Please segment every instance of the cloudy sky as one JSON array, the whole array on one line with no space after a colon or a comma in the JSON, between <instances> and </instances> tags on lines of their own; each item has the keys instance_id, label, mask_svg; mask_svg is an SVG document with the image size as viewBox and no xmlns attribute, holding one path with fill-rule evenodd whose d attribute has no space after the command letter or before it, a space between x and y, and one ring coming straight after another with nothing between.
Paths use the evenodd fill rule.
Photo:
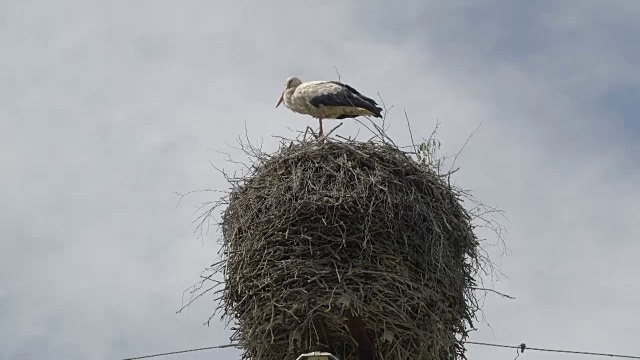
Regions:
<instances>
[{"instance_id":1,"label":"cloudy sky","mask_svg":"<svg viewBox=\"0 0 640 360\"><path fill-rule=\"evenodd\" d=\"M314 120L274 106L288 76L297 75L304 79L336 79L335 65L343 80L369 95L379 93L389 107L390 134L402 144L410 142L402 110L408 111L415 137L427 137L439 119L444 153L455 153L481 123L457 163L456 184L475 191L478 198L505 211L509 254L492 258L506 275L492 286L515 297L516 301L489 295L472 341L640 355L638 315L640 224L640 46L640 3L636 0L525 1L471 0L431 1L239 1L0 0L0 211L0 359L115 359L227 343L231 332L220 321L203 327L213 305L208 297L196 303L187 313L177 314L184 292L215 257L216 232L199 240L194 233L193 206L216 198L202 193L186 199L175 211L176 193L199 188L227 189L227 185L209 163L221 164L225 157L208 149L228 151L247 126L249 137L272 151L278 142L271 135L292 136L292 130L317 125ZM470 359L513 359L514 350L468 345ZM164 359L238 359L238 351L226 349L171 356ZM580 357L528 351L520 359L567 359ZM339 133L354 134L360 126L346 121Z\"/></svg>"}]
</instances>

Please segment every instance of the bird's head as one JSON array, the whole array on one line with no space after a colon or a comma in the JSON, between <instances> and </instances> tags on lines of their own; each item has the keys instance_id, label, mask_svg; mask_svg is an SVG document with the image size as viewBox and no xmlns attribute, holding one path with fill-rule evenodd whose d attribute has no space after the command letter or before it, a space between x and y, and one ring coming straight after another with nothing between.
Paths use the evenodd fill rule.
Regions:
<instances>
[{"instance_id":1,"label":"bird's head","mask_svg":"<svg viewBox=\"0 0 640 360\"><path fill-rule=\"evenodd\" d=\"M284 96L287 91L294 91L296 87L300 85L302 82L298 77L292 76L287 79L285 83L285 88L281 95L278 102L276 106L276 108L281 104L284 99Z\"/></svg>"}]
</instances>

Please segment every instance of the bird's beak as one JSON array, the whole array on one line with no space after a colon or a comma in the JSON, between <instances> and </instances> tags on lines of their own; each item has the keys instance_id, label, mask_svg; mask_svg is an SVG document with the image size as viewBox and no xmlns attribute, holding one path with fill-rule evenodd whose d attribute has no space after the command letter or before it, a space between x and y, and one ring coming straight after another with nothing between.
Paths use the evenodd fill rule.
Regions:
<instances>
[{"instance_id":1,"label":"bird's beak","mask_svg":"<svg viewBox=\"0 0 640 360\"><path fill-rule=\"evenodd\" d=\"M276 108L282 103L284 94L284 90L283 93L282 93L276 106Z\"/></svg>"}]
</instances>

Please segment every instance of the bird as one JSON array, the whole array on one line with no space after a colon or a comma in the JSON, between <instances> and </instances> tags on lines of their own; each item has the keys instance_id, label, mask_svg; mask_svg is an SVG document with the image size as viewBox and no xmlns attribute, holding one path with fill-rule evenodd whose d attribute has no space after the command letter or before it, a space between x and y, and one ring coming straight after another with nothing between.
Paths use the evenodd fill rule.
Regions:
<instances>
[{"instance_id":1,"label":"bird","mask_svg":"<svg viewBox=\"0 0 640 360\"><path fill-rule=\"evenodd\" d=\"M319 136L323 136L323 119L337 119L354 118L360 116L372 116L378 118L382 118L381 112L382 110L374 100L365 96L349 85L336 81L314 81L302 82L298 77L292 76L285 81L285 88L278 101L276 108L284 102L285 106L294 112L309 115L319 119Z\"/></svg>"}]
</instances>

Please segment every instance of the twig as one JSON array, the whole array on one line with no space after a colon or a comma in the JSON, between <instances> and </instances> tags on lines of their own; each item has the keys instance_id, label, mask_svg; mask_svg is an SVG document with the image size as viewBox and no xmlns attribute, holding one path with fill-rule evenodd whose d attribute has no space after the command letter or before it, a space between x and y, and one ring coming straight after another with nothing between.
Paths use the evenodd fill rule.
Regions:
<instances>
[{"instance_id":1,"label":"twig","mask_svg":"<svg viewBox=\"0 0 640 360\"><path fill-rule=\"evenodd\" d=\"M515 300L515 297L510 296L506 294L499 292L493 289L482 288L476 287L471 288L474 290L484 291L487 292L491 292L506 298L510 299Z\"/></svg>"},{"instance_id":2,"label":"twig","mask_svg":"<svg viewBox=\"0 0 640 360\"><path fill-rule=\"evenodd\" d=\"M334 68L336 73L338 77L338 82L341 82L341 76L338 70L337 66L334 65Z\"/></svg>"},{"instance_id":3,"label":"twig","mask_svg":"<svg viewBox=\"0 0 640 360\"><path fill-rule=\"evenodd\" d=\"M404 109L404 113L407 124L408 130L409 132L412 145L414 151L417 151L413 137L413 135L409 119L407 114L406 109Z\"/></svg>"},{"instance_id":4,"label":"twig","mask_svg":"<svg viewBox=\"0 0 640 360\"><path fill-rule=\"evenodd\" d=\"M452 169L455 165L456 161L458 157L464 149L472 137L475 135L482 123L480 123L476 129L470 134L463 145L455 156L452 163L451 167Z\"/></svg>"}]
</instances>

